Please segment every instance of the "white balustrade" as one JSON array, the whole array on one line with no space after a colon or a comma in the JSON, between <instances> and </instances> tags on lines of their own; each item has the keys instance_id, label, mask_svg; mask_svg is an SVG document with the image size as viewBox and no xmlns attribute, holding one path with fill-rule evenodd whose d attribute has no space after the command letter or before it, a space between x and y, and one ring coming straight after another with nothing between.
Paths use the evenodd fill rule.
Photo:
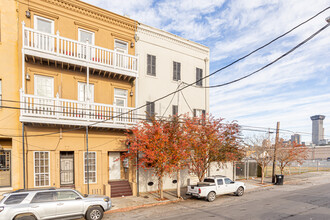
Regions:
<instances>
[{"instance_id":1,"label":"white balustrade","mask_svg":"<svg viewBox=\"0 0 330 220\"><path fill-rule=\"evenodd\" d=\"M60 36L58 31L57 34L50 34L42 32L23 26L24 34L23 44L23 48L30 49L37 51L44 52L66 58L70 58L83 61L89 62L95 64L103 65L118 69L132 72L137 73L138 69L138 60L137 56L127 54L100 47L86 43L81 42Z\"/></svg>"},{"instance_id":2,"label":"white balustrade","mask_svg":"<svg viewBox=\"0 0 330 220\"><path fill-rule=\"evenodd\" d=\"M109 124L133 125L137 122L136 115L136 111L134 111L134 108L126 107L122 107L111 105L96 103L89 103L74 100L62 99L58 95L54 98L44 97L26 94L21 91L21 116L26 117L32 117L40 119L40 123L43 123L45 118L47 119L62 120L71 120L75 122L71 124L79 124L79 121L100 122L99 125L104 124L102 123Z\"/></svg>"}]
</instances>

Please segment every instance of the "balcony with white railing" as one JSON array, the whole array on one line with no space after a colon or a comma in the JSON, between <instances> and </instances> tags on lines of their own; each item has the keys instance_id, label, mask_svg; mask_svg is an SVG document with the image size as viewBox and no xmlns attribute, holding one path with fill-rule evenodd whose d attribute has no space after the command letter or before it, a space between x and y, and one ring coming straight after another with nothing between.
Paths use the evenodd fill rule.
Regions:
<instances>
[{"instance_id":1,"label":"balcony with white railing","mask_svg":"<svg viewBox=\"0 0 330 220\"><path fill-rule=\"evenodd\" d=\"M87 126L107 128L113 128L124 129L129 128L136 123L136 112L134 108L117 106L97 103L88 103L74 100L62 99L58 95L54 98L43 97L34 95L24 94L21 90L21 108L20 121L28 123L53 124L61 125L80 126Z\"/></svg>"},{"instance_id":2,"label":"balcony with white railing","mask_svg":"<svg viewBox=\"0 0 330 220\"><path fill-rule=\"evenodd\" d=\"M74 65L85 66L96 69L120 74L132 77L136 77L138 72L138 57L89 44L88 42L85 43L60 36L59 32L56 34L49 34L25 27L23 23L23 48L25 55L29 55L34 57L66 63Z\"/></svg>"}]
</instances>

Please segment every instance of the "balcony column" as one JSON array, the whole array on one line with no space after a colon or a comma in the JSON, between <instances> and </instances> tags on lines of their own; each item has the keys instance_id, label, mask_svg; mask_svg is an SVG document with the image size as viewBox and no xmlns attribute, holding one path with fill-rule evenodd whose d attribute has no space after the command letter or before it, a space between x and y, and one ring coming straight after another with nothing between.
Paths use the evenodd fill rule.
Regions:
<instances>
[{"instance_id":1,"label":"balcony column","mask_svg":"<svg viewBox=\"0 0 330 220\"><path fill-rule=\"evenodd\" d=\"M88 39L86 42L86 53L87 57L86 70L87 77L86 88L87 89L86 94L87 98L86 96L87 104L87 116L89 122L90 116L89 118L90 114L89 115L90 111L90 96L89 92L90 94L89 77L89 67L90 53L90 49Z\"/></svg>"}]
</instances>

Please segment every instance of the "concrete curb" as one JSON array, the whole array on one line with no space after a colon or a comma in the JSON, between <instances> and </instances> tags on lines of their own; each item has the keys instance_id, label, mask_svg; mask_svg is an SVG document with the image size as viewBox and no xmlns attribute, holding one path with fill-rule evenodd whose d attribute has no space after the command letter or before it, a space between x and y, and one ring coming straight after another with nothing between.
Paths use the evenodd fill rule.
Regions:
<instances>
[{"instance_id":1,"label":"concrete curb","mask_svg":"<svg viewBox=\"0 0 330 220\"><path fill-rule=\"evenodd\" d=\"M169 201L154 203L141 205L139 206L135 206L123 208L116 209L114 210L110 210L103 213L108 214L121 212L125 212L141 208L153 207L154 206L164 205L174 203L176 203L184 200L181 197L180 199Z\"/></svg>"}]
</instances>

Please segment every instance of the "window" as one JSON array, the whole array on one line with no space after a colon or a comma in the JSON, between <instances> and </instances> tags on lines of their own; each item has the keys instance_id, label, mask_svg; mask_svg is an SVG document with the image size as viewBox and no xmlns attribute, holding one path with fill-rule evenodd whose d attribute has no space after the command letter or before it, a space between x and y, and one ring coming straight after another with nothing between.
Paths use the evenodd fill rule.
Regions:
<instances>
[{"instance_id":1,"label":"window","mask_svg":"<svg viewBox=\"0 0 330 220\"><path fill-rule=\"evenodd\" d=\"M115 39L114 46L114 50L118 52L124 53L128 53L128 44L127 42Z\"/></svg>"},{"instance_id":2,"label":"window","mask_svg":"<svg viewBox=\"0 0 330 220\"><path fill-rule=\"evenodd\" d=\"M34 180L35 187L47 186L50 186L50 180L49 157L49 152L43 151L37 151L39 152L34 152L34 171L35 177L34 175L35 181Z\"/></svg>"},{"instance_id":3,"label":"window","mask_svg":"<svg viewBox=\"0 0 330 220\"><path fill-rule=\"evenodd\" d=\"M50 202L55 201L55 192L40 192L36 194L33 198L31 202L32 203L37 203Z\"/></svg>"},{"instance_id":4,"label":"window","mask_svg":"<svg viewBox=\"0 0 330 220\"><path fill-rule=\"evenodd\" d=\"M156 76L156 56L152 55L149 55L148 53L147 58L147 75Z\"/></svg>"},{"instance_id":5,"label":"window","mask_svg":"<svg viewBox=\"0 0 330 220\"><path fill-rule=\"evenodd\" d=\"M78 82L78 101L81 101L86 102L88 100L87 97L87 83ZM89 100L90 102L94 102L94 86L93 84L89 84Z\"/></svg>"},{"instance_id":6,"label":"window","mask_svg":"<svg viewBox=\"0 0 330 220\"><path fill-rule=\"evenodd\" d=\"M199 109L195 109L193 110L194 112L194 117L201 117L199 116L205 115L205 110Z\"/></svg>"},{"instance_id":7,"label":"window","mask_svg":"<svg viewBox=\"0 0 330 220\"><path fill-rule=\"evenodd\" d=\"M227 178L225 178L225 184L229 184L233 181L231 179Z\"/></svg>"},{"instance_id":8,"label":"window","mask_svg":"<svg viewBox=\"0 0 330 220\"><path fill-rule=\"evenodd\" d=\"M218 179L217 182L218 185L223 185L223 179Z\"/></svg>"},{"instance_id":9,"label":"window","mask_svg":"<svg viewBox=\"0 0 330 220\"><path fill-rule=\"evenodd\" d=\"M173 64L173 80L177 81L181 80L181 63L177 62L174 61Z\"/></svg>"},{"instance_id":10,"label":"window","mask_svg":"<svg viewBox=\"0 0 330 220\"><path fill-rule=\"evenodd\" d=\"M215 182L214 179L205 178L203 181L203 182L214 183Z\"/></svg>"},{"instance_id":11,"label":"window","mask_svg":"<svg viewBox=\"0 0 330 220\"><path fill-rule=\"evenodd\" d=\"M95 183L97 182L96 175L96 152L88 152L88 155L87 152L84 152L84 180L85 184L90 183ZM88 167L87 164L87 155L88 157Z\"/></svg>"},{"instance_id":12,"label":"window","mask_svg":"<svg viewBox=\"0 0 330 220\"><path fill-rule=\"evenodd\" d=\"M39 31L42 32L50 34L54 34L54 21L40 16L34 16L34 29Z\"/></svg>"},{"instance_id":13,"label":"window","mask_svg":"<svg viewBox=\"0 0 330 220\"><path fill-rule=\"evenodd\" d=\"M172 105L172 115L178 115L178 105Z\"/></svg>"},{"instance_id":14,"label":"window","mask_svg":"<svg viewBox=\"0 0 330 220\"><path fill-rule=\"evenodd\" d=\"M10 195L8 198L8 199L3 203L7 205L18 204L20 203L27 197L28 193L24 193L26 194Z\"/></svg>"},{"instance_id":15,"label":"window","mask_svg":"<svg viewBox=\"0 0 330 220\"><path fill-rule=\"evenodd\" d=\"M57 200L62 201L71 200L75 200L77 198L82 198L79 195L72 191L58 191L57 194Z\"/></svg>"},{"instance_id":16,"label":"window","mask_svg":"<svg viewBox=\"0 0 330 220\"><path fill-rule=\"evenodd\" d=\"M54 21L43 17L38 16L34 16L34 29L40 32L46 33L49 34L54 34ZM34 33L34 47L45 50L50 51L54 51L54 47L55 43L54 38L51 38L43 34L38 33Z\"/></svg>"},{"instance_id":17,"label":"window","mask_svg":"<svg viewBox=\"0 0 330 220\"><path fill-rule=\"evenodd\" d=\"M203 77L203 70L199 68L196 68L196 85L199 86L203 86L203 80L201 80Z\"/></svg>"},{"instance_id":18,"label":"window","mask_svg":"<svg viewBox=\"0 0 330 220\"><path fill-rule=\"evenodd\" d=\"M87 40L89 44L94 45L94 32L89 31L82 29L79 28L78 31L78 41L80 42L87 43Z\"/></svg>"},{"instance_id":19,"label":"window","mask_svg":"<svg viewBox=\"0 0 330 220\"><path fill-rule=\"evenodd\" d=\"M83 43L87 43L91 45L94 45L95 37L94 32L92 32L82 29L79 28L78 31L78 41ZM87 55L87 53L86 46L82 45L78 45L77 48L78 57L84 58L85 59ZM95 51L91 49L90 48L89 53L93 60L95 56ZM89 56L88 60L90 58Z\"/></svg>"},{"instance_id":20,"label":"window","mask_svg":"<svg viewBox=\"0 0 330 220\"><path fill-rule=\"evenodd\" d=\"M123 107L127 107L127 101L128 91L124 89L119 89L115 88L114 91L114 105Z\"/></svg>"},{"instance_id":21,"label":"window","mask_svg":"<svg viewBox=\"0 0 330 220\"><path fill-rule=\"evenodd\" d=\"M155 115L155 103L153 102L148 102L146 103L147 107L146 105L147 110L146 112L147 116L146 114L146 119L151 121Z\"/></svg>"},{"instance_id":22,"label":"window","mask_svg":"<svg viewBox=\"0 0 330 220\"><path fill-rule=\"evenodd\" d=\"M34 78L34 93L36 96L49 97L51 98L54 97L54 78L52 77L45 76L39 75L35 75Z\"/></svg>"}]
</instances>

